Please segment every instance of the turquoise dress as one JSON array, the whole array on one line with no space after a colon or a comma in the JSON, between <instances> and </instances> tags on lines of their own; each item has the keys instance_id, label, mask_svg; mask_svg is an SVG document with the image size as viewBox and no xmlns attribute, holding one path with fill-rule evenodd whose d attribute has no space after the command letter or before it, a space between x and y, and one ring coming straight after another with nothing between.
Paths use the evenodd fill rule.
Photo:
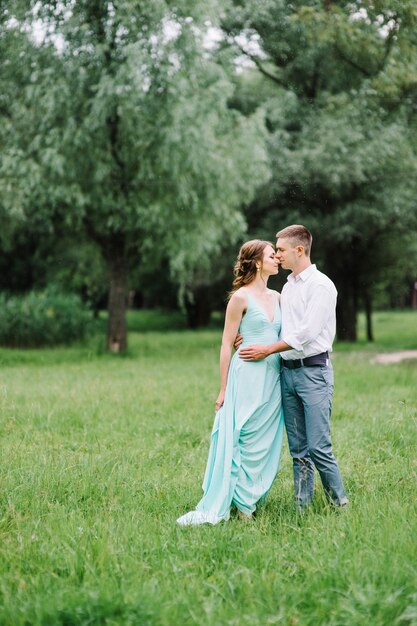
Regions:
<instances>
[{"instance_id":1,"label":"turquoise dress","mask_svg":"<svg viewBox=\"0 0 417 626\"><path fill-rule=\"evenodd\" d=\"M204 495L194 510L176 520L181 525L190 525L206 523L214 524L229 519L231 505L235 506L244 514L250 516L256 508L256 504L263 500L269 492L279 467L284 426L281 402L280 375L280 355L274 354L261 361L246 362L240 359L238 350L232 358L229 369L224 403L215 416L208 459L203 484ZM281 325L281 311L277 300L273 321L269 320L263 307L254 297L247 293L247 309L238 330L244 339L241 347L257 344L267 345L278 341Z\"/></svg>"}]
</instances>

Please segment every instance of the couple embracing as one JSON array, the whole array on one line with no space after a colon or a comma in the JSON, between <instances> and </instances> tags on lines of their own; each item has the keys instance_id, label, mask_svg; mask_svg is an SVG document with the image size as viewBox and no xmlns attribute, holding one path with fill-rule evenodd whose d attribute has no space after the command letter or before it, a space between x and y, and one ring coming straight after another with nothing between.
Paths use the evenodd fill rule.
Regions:
<instances>
[{"instance_id":1,"label":"couple embracing","mask_svg":"<svg viewBox=\"0 0 417 626\"><path fill-rule=\"evenodd\" d=\"M260 503L266 498L278 471L285 423L290 452L293 460L295 505L301 512L312 502L314 489L314 467L318 470L326 496L333 505L340 507L348 503L339 469L332 450L330 434L330 421L333 387L333 371L329 356L335 334L336 323L335 312L337 292L331 280L317 269L310 259L312 235L303 225L293 225L277 232L276 252L268 241L252 240L242 245L235 267L235 279L227 308L220 357L221 388L216 403L216 412L203 486L204 495L194 510L178 518L179 525L215 524L230 517L230 508L235 507L240 518L249 520ZM267 287L268 278L278 273L278 265L291 271L281 295ZM238 349L232 357L233 347Z\"/></svg>"}]
</instances>

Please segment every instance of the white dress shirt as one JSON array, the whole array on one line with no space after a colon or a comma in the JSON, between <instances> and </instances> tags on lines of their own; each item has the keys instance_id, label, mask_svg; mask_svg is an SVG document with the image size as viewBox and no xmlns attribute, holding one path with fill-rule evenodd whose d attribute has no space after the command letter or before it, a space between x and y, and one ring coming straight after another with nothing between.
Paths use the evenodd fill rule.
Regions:
<instances>
[{"instance_id":1,"label":"white dress shirt","mask_svg":"<svg viewBox=\"0 0 417 626\"><path fill-rule=\"evenodd\" d=\"M335 312L337 295L337 291L332 281L313 264L297 275L290 274L283 288L281 296L282 325L280 338L295 349L279 353L283 359L297 359L319 354L326 351L331 351L336 329L336 316Z\"/></svg>"}]
</instances>

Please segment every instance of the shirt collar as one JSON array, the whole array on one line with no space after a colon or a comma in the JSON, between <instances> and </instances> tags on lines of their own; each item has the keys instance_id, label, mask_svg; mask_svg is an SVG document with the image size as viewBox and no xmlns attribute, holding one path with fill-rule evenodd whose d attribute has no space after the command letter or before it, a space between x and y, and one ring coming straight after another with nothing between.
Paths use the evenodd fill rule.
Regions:
<instances>
[{"instance_id":1,"label":"shirt collar","mask_svg":"<svg viewBox=\"0 0 417 626\"><path fill-rule=\"evenodd\" d=\"M317 269L316 264L312 264L296 276L292 273L287 277L287 281L297 282L301 279L304 283Z\"/></svg>"}]
</instances>

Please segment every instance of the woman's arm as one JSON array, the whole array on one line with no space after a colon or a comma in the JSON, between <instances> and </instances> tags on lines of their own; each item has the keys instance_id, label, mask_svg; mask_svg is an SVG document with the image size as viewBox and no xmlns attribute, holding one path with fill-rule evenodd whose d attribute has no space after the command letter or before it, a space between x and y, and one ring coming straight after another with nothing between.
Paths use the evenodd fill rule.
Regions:
<instances>
[{"instance_id":1,"label":"woman's arm","mask_svg":"<svg viewBox=\"0 0 417 626\"><path fill-rule=\"evenodd\" d=\"M241 320L246 309L246 298L240 293L236 292L231 298L227 306L220 355L220 391L216 403L216 412L223 405L226 388L227 378L233 349L233 344L237 334Z\"/></svg>"}]
</instances>

